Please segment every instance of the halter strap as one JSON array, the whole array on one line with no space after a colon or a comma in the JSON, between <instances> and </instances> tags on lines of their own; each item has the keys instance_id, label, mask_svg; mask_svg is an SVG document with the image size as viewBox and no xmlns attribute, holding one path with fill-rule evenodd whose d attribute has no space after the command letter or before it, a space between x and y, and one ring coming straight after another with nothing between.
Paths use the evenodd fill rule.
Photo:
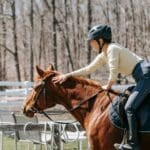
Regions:
<instances>
[{"instance_id":1,"label":"halter strap","mask_svg":"<svg viewBox=\"0 0 150 150\"><path fill-rule=\"evenodd\" d=\"M69 110L67 111L71 112L77 109L82 105L88 101L89 101L96 96L104 91L102 88L101 90L100 90L92 95L86 99L83 100L79 102L76 106Z\"/></svg>"}]
</instances>

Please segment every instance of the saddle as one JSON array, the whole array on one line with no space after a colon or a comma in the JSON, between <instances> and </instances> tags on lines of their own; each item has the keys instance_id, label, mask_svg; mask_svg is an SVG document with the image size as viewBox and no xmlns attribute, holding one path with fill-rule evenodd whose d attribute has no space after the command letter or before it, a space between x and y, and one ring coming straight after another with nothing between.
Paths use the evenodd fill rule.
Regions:
<instances>
[{"instance_id":1,"label":"saddle","mask_svg":"<svg viewBox=\"0 0 150 150\"><path fill-rule=\"evenodd\" d=\"M134 86L127 88L125 91L117 96L110 105L109 108L109 118L112 124L118 128L123 129L127 129L128 131L128 127L127 118L124 109L124 107L128 99L128 98L132 92ZM138 130L139 132L150 133L150 93L145 99L145 100L141 106L138 109L136 113L136 115L138 123Z\"/></svg>"}]
</instances>

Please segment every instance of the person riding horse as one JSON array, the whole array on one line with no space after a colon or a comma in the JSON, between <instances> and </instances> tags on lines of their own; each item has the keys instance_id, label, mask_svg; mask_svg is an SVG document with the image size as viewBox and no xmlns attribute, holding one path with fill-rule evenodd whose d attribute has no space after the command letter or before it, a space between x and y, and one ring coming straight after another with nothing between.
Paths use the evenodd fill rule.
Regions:
<instances>
[{"instance_id":1,"label":"person riding horse","mask_svg":"<svg viewBox=\"0 0 150 150\"><path fill-rule=\"evenodd\" d=\"M107 85L103 86L103 89L107 90L111 89L112 86L115 82L117 78L118 73L120 73L126 75L132 75L136 82L136 85L132 93L129 97L124 109L126 114L129 128L129 136L127 142L128 143L122 144L115 143L114 146L116 149L127 150L139 150L139 147L137 131L138 126L137 123L136 112L139 107L143 102L145 98L148 94L150 90L150 63L138 56L134 53L130 51L126 48L117 43L112 43L112 36L111 27L107 25L97 25L92 28L91 29L88 34L88 39L90 46L98 52L98 54L96 58L88 65L87 66L75 71L68 73L59 75L53 78L53 82L56 83L62 83L68 78L71 76L84 76L90 74L103 65L107 63L108 63L110 73Z\"/></svg>"}]
</instances>

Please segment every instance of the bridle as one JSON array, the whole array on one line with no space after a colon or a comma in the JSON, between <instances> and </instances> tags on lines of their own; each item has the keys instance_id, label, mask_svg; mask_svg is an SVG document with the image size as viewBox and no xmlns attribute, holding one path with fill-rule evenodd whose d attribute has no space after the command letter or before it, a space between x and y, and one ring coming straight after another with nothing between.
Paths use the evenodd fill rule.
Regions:
<instances>
[{"instance_id":1,"label":"bridle","mask_svg":"<svg viewBox=\"0 0 150 150\"><path fill-rule=\"evenodd\" d=\"M38 92L38 93L34 99L35 103L34 101L34 105L35 106L31 107L30 111L33 111L31 112L42 114L51 121L56 122L54 123L68 124L70 123L57 122L52 119L44 110L40 110L40 108L39 107L35 107L36 103L38 102L39 98L43 91L44 95L45 103L45 105L47 100L46 87L46 80L48 79L43 79L41 82L41 87L39 91ZM76 110L81 107L81 106L87 102L88 102L99 95L101 93L105 91L107 92L107 95L111 103L112 103L112 100L110 96L110 93L117 95L119 94L119 93L112 90L109 90L107 91L103 89L99 89L98 91L89 97L81 101L76 105L72 108L68 110L68 112L67 111L60 114L65 114L65 113L72 112ZM75 120L74 122L76 122Z\"/></svg>"},{"instance_id":2,"label":"bridle","mask_svg":"<svg viewBox=\"0 0 150 150\"><path fill-rule=\"evenodd\" d=\"M46 84L45 80L42 80L41 83L41 87L34 99L34 103L33 107L31 107L30 111L31 111L35 113L42 113L42 109L41 111L39 107L37 109L35 106L37 103L41 94L42 94L42 91L44 93L44 97L45 103L46 104L47 95L46 97L47 94L46 93L45 83ZM33 88L34 90L36 89L34 88Z\"/></svg>"}]
</instances>

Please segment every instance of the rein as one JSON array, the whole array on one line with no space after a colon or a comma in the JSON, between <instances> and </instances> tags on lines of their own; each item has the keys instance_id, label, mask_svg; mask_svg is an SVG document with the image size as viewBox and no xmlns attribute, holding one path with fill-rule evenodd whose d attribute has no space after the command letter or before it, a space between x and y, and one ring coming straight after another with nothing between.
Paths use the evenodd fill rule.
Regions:
<instances>
[{"instance_id":1,"label":"rein","mask_svg":"<svg viewBox=\"0 0 150 150\"><path fill-rule=\"evenodd\" d=\"M95 97L99 94L105 91L107 92L107 95L111 103L112 103L112 98L111 100L110 93L111 93L115 95L117 95L120 93L113 91L115 90L110 90L112 89L108 90L101 89L99 90L95 93L89 97L81 101L71 109L69 110L68 111L68 112L64 112L61 114L64 114L70 112L72 112L79 108L80 108L80 106L91 100L91 99ZM32 112L42 114L51 121L56 123L63 124L71 124L69 123L57 121L55 121L43 110L38 109L40 108L33 107L31 109ZM46 104L46 96L47 98L46 93L45 84L45 80L42 81L42 86L39 91L36 97L35 98L35 103L37 102L41 93L44 92L45 102ZM74 122L70 122L73 123L77 121L72 121Z\"/></svg>"},{"instance_id":2,"label":"rein","mask_svg":"<svg viewBox=\"0 0 150 150\"><path fill-rule=\"evenodd\" d=\"M79 108L80 106L89 101L96 96L104 91L102 88L101 90L100 90L92 95L86 99L83 100L79 102L76 106L69 110L67 111L71 112Z\"/></svg>"}]
</instances>

